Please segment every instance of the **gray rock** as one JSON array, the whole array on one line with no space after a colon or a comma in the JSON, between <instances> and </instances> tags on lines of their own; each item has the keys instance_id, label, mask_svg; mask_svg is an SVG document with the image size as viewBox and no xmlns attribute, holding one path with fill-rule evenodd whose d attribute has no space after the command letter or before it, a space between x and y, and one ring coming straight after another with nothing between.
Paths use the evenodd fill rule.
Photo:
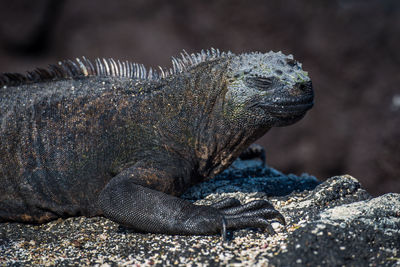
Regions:
<instances>
[{"instance_id":1,"label":"gray rock","mask_svg":"<svg viewBox=\"0 0 400 267\"><path fill-rule=\"evenodd\" d=\"M238 159L225 171L213 179L194 186L181 197L190 200L197 200L202 199L211 194L241 192L245 193L260 192L260 195L273 196L282 196L287 195L295 191L311 190L320 183L315 177L305 174L298 176L291 174L286 175L272 168L265 167L263 162L256 160L242 160Z\"/></svg>"},{"instance_id":2,"label":"gray rock","mask_svg":"<svg viewBox=\"0 0 400 267\"><path fill-rule=\"evenodd\" d=\"M291 225L297 225L298 229L291 233L286 241L287 249L271 259L269 264L281 266L400 266L400 194L391 193L372 199L360 186L357 180L350 176L345 175L329 179L314 190L309 196L281 208L290 217Z\"/></svg>"},{"instance_id":3,"label":"gray rock","mask_svg":"<svg viewBox=\"0 0 400 267\"><path fill-rule=\"evenodd\" d=\"M246 229L230 233L230 241L222 244L220 236L175 236L138 233L119 226L113 222L102 217L90 218L81 217L55 221L42 225L30 225L15 223L0 223L0 265L46 264L51 265L111 264L128 265L225 265L246 266L250 265L295 266L400 266L400 194L393 193L373 198L362 188L357 180L348 175L333 177L322 183L318 182L316 178L305 174L301 176L285 175L271 168L265 167L258 161L244 161L238 160L226 171L214 179L192 188L182 196L198 204L209 204L229 196L235 197L244 202L260 199L268 199L286 218L288 226L284 227L277 222L271 221L275 234L272 235L256 229Z\"/></svg>"}]
</instances>

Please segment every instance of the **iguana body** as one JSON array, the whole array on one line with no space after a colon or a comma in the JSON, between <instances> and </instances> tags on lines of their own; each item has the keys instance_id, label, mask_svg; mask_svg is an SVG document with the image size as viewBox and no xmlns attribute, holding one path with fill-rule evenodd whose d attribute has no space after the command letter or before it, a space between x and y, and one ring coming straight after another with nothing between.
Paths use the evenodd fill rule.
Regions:
<instances>
[{"instance_id":1,"label":"iguana body","mask_svg":"<svg viewBox=\"0 0 400 267\"><path fill-rule=\"evenodd\" d=\"M301 118L312 105L313 95L310 80L297 61L280 53L257 53L238 55L213 50L192 55L182 55L182 59L173 59L173 67L170 71L148 72L140 65L109 60L91 62L86 59L60 62L60 66L51 66L49 70L40 69L25 76L18 74L5 74L0 77L0 123L0 221L14 221L40 223L61 217L102 215L124 225L146 232L178 234L213 234L226 228L267 227L270 217L283 221L283 217L265 200L242 205L234 198L212 206L197 206L176 197L192 185L210 178L227 168L240 153L272 127L290 124Z\"/></svg>"}]
</instances>

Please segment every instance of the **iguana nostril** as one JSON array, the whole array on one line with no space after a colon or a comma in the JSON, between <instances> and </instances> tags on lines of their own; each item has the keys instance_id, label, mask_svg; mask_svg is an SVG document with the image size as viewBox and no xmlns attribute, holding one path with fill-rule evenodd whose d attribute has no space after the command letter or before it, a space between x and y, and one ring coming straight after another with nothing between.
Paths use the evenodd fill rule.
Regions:
<instances>
[{"instance_id":1,"label":"iguana nostril","mask_svg":"<svg viewBox=\"0 0 400 267\"><path fill-rule=\"evenodd\" d=\"M300 83L298 87L302 92L312 91L312 83L311 81L307 81L307 82Z\"/></svg>"}]
</instances>

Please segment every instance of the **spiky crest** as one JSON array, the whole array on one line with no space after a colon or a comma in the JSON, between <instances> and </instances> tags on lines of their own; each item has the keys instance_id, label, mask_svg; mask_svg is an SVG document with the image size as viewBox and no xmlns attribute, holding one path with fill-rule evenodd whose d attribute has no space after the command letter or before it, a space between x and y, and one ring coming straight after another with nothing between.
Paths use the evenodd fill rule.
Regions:
<instances>
[{"instance_id":1,"label":"spiky crest","mask_svg":"<svg viewBox=\"0 0 400 267\"><path fill-rule=\"evenodd\" d=\"M61 61L56 65L49 65L48 69L38 68L32 71L28 71L27 74L13 73L6 73L0 74L0 86L15 86L23 84L33 83L82 77L93 76L103 76L122 77L143 80L155 80L162 79L187 70L187 69L205 61L233 55L230 51L226 52L221 52L217 49L212 48L209 50L201 50L201 52L189 54L184 50L181 54L181 58L176 58L172 57L172 68L166 69L159 66L159 71L151 69L151 66L148 70L144 65L126 61L115 60L111 58L107 59L96 59L92 62L84 57L73 60L67 60Z\"/></svg>"}]
</instances>

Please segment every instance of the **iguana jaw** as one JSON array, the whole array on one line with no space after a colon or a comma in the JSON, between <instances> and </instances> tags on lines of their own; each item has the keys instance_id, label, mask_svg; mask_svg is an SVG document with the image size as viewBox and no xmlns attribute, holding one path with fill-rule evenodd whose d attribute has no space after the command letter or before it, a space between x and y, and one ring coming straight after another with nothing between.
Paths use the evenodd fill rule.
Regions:
<instances>
[{"instance_id":1,"label":"iguana jaw","mask_svg":"<svg viewBox=\"0 0 400 267\"><path fill-rule=\"evenodd\" d=\"M265 101L260 101L255 105L265 113L270 119L270 123L272 122L273 126L284 126L292 124L298 121L305 115L307 111L313 107L314 103L314 97L311 82L307 82L305 86L304 84L297 85L291 90L284 89L273 93L269 98L268 96L263 99Z\"/></svg>"}]
</instances>

